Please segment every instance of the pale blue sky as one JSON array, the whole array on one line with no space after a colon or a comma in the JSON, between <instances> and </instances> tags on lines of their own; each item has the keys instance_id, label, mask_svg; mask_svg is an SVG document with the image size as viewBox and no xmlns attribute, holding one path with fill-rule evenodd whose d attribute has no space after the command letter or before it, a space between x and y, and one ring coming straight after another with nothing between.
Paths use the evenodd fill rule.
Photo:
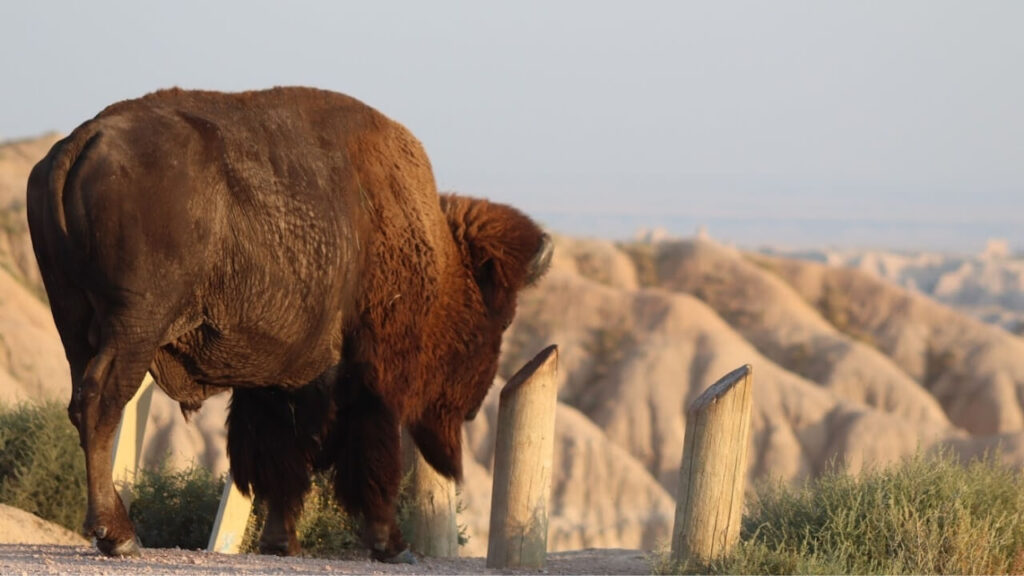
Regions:
<instances>
[{"instance_id":1,"label":"pale blue sky","mask_svg":"<svg viewBox=\"0 0 1024 576\"><path fill-rule=\"evenodd\" d=\"M594 2L328 2L204 1L148 2L106 0L85 2L7 2L0 13L0 139L27 136L49 130L68 131L107 104L167 86L236 90L286 84L307 84L350 93L410 127L428 147L441 187L508 201L573 232L622 235L641 223L688 227L702 221L743 243L824 242L974 249L984 234L1009 236L1016 247L1024 243L1024 2ZM845 237L838 232L854 223L873 222L866 232Z\"/></svg>"}]
</instances>

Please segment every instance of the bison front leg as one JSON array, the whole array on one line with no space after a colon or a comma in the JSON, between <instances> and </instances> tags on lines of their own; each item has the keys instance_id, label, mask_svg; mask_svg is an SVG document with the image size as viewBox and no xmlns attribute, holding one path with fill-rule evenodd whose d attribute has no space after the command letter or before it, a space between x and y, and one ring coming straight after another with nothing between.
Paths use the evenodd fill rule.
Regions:
<instances>
[{"instance_id":1,"label":"bison front leg","mask_svg":"<svg viewBox=\"0 0 1024 576\"><path fill-rule=\"evenodd\" d=\"M381 561L396 563L415 563L415 557L409 550L396 521L396 503L402 476L399 422L394 412L378 396L360 386L354 393L354 397L339 399L339 408L336 421L335 495L349 513L363 515L363 538L373 557ZM353 390L341 390L342 395L350 394Z\"/></svg>"},{"instance_id":2,"label":"bison front leg","mask_svg":"<svg viewBox=\"0 0 1024 576\"><path fill-rule=\"evenodd\" d=\"M431 418L422 420L409 428L412 437L424 458L438 473L457 482L462 482L461 437L461 420L452 418L443 419L435 415Z\"/></svg>"},{"instance_id":3,"label":"bison front leg","mask_svg":"<svg viewBox=\"0 0 1024 576\"><path fill-rule=\"evenodd\" d=\"M301 509L301 500L296 507L289 502L278 498L267 499L267 518L259 539L258 544L260 553L281 556L292 556L301 553L301 546L298 540L296 526Z\"/></svg>"},{"instance_id":4,"label":"bison front leg","mask_svg":"<svg viewBox=\"0 0 1024 576\"><path fill-rule=\"evenodd\" d=\"M133 556L139 554L139 544L125 508L114 486L112 476L113 444L124 406L137 390L145 374L149 360L144 354L131 354L112 344L103 346L98 354L91 359L78 386L74 389L71 410L77 426L86 461L88 505L84 529L87 535L95 536L98 549L108 556Z\"/></svg>"}]
</instances>

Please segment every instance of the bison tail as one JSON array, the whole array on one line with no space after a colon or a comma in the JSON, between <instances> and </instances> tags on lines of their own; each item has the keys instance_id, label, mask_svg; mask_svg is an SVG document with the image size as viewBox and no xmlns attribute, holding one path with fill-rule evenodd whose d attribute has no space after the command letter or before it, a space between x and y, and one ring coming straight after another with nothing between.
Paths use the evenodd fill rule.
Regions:
<instances>
[{"instance_id":1,"label":"bison tail","mask_svg":"<svg viewBox=\"0 0 1024 576\"><path fill-rule=\"evenodd\" d=\"M29 177L26 198L27 216L34 252L49 290L55 274L74 274L73 259L69 259L68 224L65 188L77 162L83 153L96 139L99 131L87 123L56 144L45 157L36 164Z\"/></svg>"},{"instance_id":2,"label":"bison tail","mask_svg":"<svg viewBox=\"0 0 1024 576\"><path fill-rule=\"evenodd\" d=\"M50 215L64 234L68 234L67 212L70 210L67 204L70 199L66 195L66 186L73 172L78 161L97 140L101 133L92 123L86 123L77 129L69 136L60 142L55 149L50 165L47 189L48 206L50 210Z\"/></svg>"}]
</instances>

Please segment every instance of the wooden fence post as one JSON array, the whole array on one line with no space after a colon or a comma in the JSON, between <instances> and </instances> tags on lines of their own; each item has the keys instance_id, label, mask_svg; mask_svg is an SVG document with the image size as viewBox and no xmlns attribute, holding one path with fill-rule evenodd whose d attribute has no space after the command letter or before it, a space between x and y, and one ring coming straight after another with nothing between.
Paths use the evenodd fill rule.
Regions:
<instances>
[{"instance_id":1,"label":"wooden fence post","mask_svg":"<svg viewBox=\"0 0 1024 576\"><path fill-rule=\"evenodd\" d=\"M115 438L112 462L112 478L126 509L130 508L133 499L132 486L136 479L154 387L152 376L147 372L140 387L124 408Z\"/></svg>"},{"instance_id":2,"label":"wooden fence post","mask_svg":"<svg viewBox=\"0 0 1024 576\"><path fill-rule=\"evenodd\" d=\"M455 482L439 474L426 462L408 433L403 432L402 444L405 468L409 476L409 498L411 506L407 523L403 528L404 535L415 552L431 557L457 557L459 552L457 516L457 503Z\"/></svg>"},{"instance_id":3,"label":"wooden fence post","mask_svg":"<svg viewBox=\"0 0 1024 576\"><path fill-rule=\"evenodd\" d=\"M729 554L738 540L743 506L753 381L751 365L745 365L722 378L702 393L688 409L676 513L672 544L672 557L675 562L701 565Z\"/></svg>"},{"instance_id":4,"label":"wooden fence post","mask_svg":"<svg viewBox=\"0 0 1024 576\"><path fill-rule=\"evenodd\" d=\"M207 548L208 551L229 554L236 554L240 552L251 511L252 503L251 499L246 497L235 487L230 470L227 475L218 510Z\"/></svg>"},{"instance_id":5,"label":"wooden fence post","mask_svg":"<svg viewBox=\"0 0 1024 576\"><path fill-rule=\"evenodd\" d=\"M487 568L521 568L542 569L546 563L548 519L557 398L556 382L558 351L557 346L548 346L514 375L501 391L497 425Z\"/></svg>"}]
</instances>

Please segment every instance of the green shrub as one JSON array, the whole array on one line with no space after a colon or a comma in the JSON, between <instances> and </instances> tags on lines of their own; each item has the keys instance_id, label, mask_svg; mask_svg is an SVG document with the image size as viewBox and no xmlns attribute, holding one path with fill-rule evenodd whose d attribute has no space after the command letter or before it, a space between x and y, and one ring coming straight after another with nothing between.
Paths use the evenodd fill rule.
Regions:
<instances>
[{"instance_id":1,"label":"green shrub","mask_svg":"<svg viewBox=\"0 0 1024 576\"><path fill-rule=\"evenodd\" d=\"M335 556L346 551L362 550L359 521L346 514L335 501L332 488L325 475L315 475L313 487L305 497L304 510L297 527L300 543L305 554L318 557Z\"/></svg>"},{"instance_id":2,"label":"green shrub","mask_svg":"<svg viewBox=\"0 0 1024 576\"><path fill-rule=\"evenodd\" d=\"M302 514L297 527L298 538L304 555L316 557L361 557L365 555L365 548L361 538L361 519L346 514L335 501L329 474L314 474L311 491L306 495ZM250 517L241 551L254 553L258 552L258 541L265 519L265 506L257 502ZM397 501L396 521L405 534L409 534L410 496L408 485L411 477L407 475L403 478ZM458 545L463 547L469 540L467 525L459 524ZM457 503L457 514L465 510L460 498Z\"/></svg>"},{"instance_id":3,"label":"green shrub","mask_svg":"<svg viewBox=\"0 0 1024 576\"><path fill-rule=\"evenodd\" d=\"M77 532L81 530L87 505L86 478L84 456L79 444L78 432L70 422L65 408L56 401L38 405L22 404L17 407L0 409L0 502L25 510Z\"/></svg>"},{"instance_id":4,"label":"green shrub","mask_svg":"<svg viewBox=\"0 0 1024 576\"><path fill-rule=\"evenodd\" d=\"M224 484L224 477L216 478L205 468L193 465L183 470L170 470L165 462L155 469L141 470L133 488L134 499L128 515L134 523L138 537L146 547L162 548L205 549L208 545Z\"/></svg>"},{"instance_id":5,"label":"green shrub","mask_svg":"<svg viewBox=\"0 0 1024 576\"><path fill-rule=\"evenodd\" d=\"M332 557L362 551L359 519L350 517L335 503L329 478L327 474L316 474L313 478L312 486L305 498L303 511L297 527L298 538L304 555L319 557ZM258 553L258 540L266 516L264 504L257 500L248 524L242 547L243 552Z\"/></svg>"},{"instance_id":6,"label":"green shrub","mask_svg":"<svg viewBox=\"0 0 1024 576\"><path fill-rule=\"evenodd\" d=\"M1024 568L1024 481L1020 472L1002 466L994 455L962 466L954 454L944 451L930 457L921 453L885 469L869 469L856 478L836 470L796 490L777 484L760 486L743 524L740 544L732 556L704 568L712 573L786 574L970 574L1021 573Z\"/></svg>"}]
</instances>

